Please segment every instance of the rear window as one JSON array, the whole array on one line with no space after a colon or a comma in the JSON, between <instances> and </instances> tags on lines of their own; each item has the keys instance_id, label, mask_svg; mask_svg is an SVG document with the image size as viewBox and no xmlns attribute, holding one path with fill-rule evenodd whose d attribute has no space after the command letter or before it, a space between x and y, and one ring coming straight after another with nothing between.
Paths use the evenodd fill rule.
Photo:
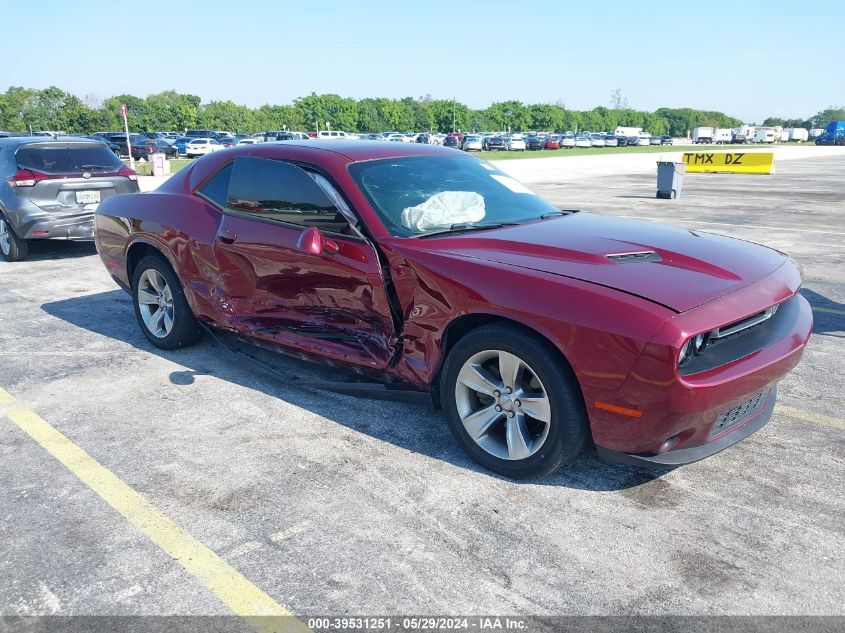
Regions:
<instances>
[{"instance_id":1,"label":"rear window","mask_svg":"<svg viewBox=\"0 0 845 633\"><path fill-rule=\"evenodd\" d=\"M107 146L98 142L87 144L68 144L50 143L21 146L16 153L17 163L19 168L47 174L76 174L85 171L107 172L118 171L124 165Z\"/></svg>"}]
</instances>

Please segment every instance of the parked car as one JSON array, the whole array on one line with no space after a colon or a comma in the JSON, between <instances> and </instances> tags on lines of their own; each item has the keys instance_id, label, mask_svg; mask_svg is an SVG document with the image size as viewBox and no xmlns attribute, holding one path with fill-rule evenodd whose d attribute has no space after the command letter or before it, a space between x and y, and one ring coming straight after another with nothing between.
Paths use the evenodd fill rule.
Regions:
<instances>
[{"instance_id":1,"label":"parked car","mask_svg":"<svg viewBox=\"0 0 845 633\"><path fill-rule=\"evenodd\" d=\"M545 140L538 136L530 135L525 137L524 141L527 150L541 150L544 148Z\"/></svg>"},{"instance_id":2,"label":"parked car","mask_svg":"<svg viewBox=\"0 0 845 633\"><path fill-rule=\"evenodd\" d=\"M173 142L173 146L176 147L181 157L187 155L186 144L194 139L191 137L183 137L176 138Z\"/></svg>"},{"instance_id":3,"label":"parked car","mask_svg":"<svg viewBox=\"0 0 845 633\"><path fill-rule=\"evenodd\" d=\"M561 149L561 144L560 137L555 135L550 135L545 138L543 145L544 149Z\"/></svg>"},{"instance_id":4,"label":"parked car","mask_svg":"<svg viewBox=\"0 0 845 633\"><path fill-rule=\"evenodd\" d=\"M215 138L195 138L186 144L186 155L189 157L195 157L204 155L216 151L224 149L224 148Z\"/></svg>"},{"instance_id":5,"label":"parked car","mask_svg":"<svg viewBox=\"0 0 845 633\"><path fill-rule=\"evenodd\" d=\"M477 135L468 135L464 137L461 145L461 149L465 151L482 151L482 146L481 137Z\"/></svg>"},{"instance_id":6,"label":"parked car","mask_svg":"<svg viewBox=\"0 0 845 633\"><path fill-rule=\"evenodd\" d=\"M575 135L571 133L566 133L560 137L560 144L561 148L571 149L575 147Z\"/></svg>"},{"instance_id":7,"label":"parked car","mask_svg":"<svg viewBox=\"0 0 845 633\"><path fill-rule=\"evenodd\" d=\"M526 151L526 144L524 138L521 134L510 134L506 139L506 149L510 151Z\"/></svg>"},{"instance_id":8,"label":"parked car","mask_svg":"<svg viewBox=\"0 0 845 633\"><path fill-rule=\"evenodd\" d=\"M146 141L132 146L131 151L132 158L136 160L142 159L149 160L150 154L157 153L164 153L167 158L178 158L180 154L178 147L169 143L162 139L149 139Z\"/></svg>"},{"instance_id":9,"label":"parked car","mask_svg":"<svg viewBox=\"0 0 845 633\"><path fill-rule=\"evenodd\" d=\"M430 144L431 138L429 134L427 134L423 133L418 135L415 140L417 143Z\"/></svg>"},{"instance_id":10,"label":"parked car","mask_svg":"<svg viewBox=\"0 0 845 633\"><path fill-rule=\"evenodd\" d=\"M639 143L639 136L632 135L626 137L626 145L629 146L637 146Z\"/></svg>"},{"instance_id":11,"label":"parked car","mask_svg":"<svg viewBox=\"0 0 845 633\"><path fill-rule=\"evenodd\" d=\"M628 140L626 136L622 135L616 135L617 145L619 147L623 147L627 146L628 142Z\"/></svg>"},{"instance_id":12,"label":"parked car","mask_svg":"<svg viewBox=\"0 0 845 633\"><path fill-rule=\"evenodd\" d=\"M669 134L667 134L660 137L661 139L661 145L673 145L673 137Z\"/></svg>"},{"instance_id":13,"label":"parked car","mask_svg":"<svg viewBox=\"0 0 845 633\"><path fill-rule=\"evenodd\" d=\"M374 133L369 133L371 134L366 134L361 137L361 140L374 141L385 141L384 137L380 134Z\"/></svg>"},{"instance_id":14,"label":"parked car","mask_svg":"<svg viewBox=\"0 0 845 633\"><path fill-rule=\"evenodd\" d=\"M654 135L649 138L649 144L652 145L660 145L662 144L662 140L660 136L659 136Z\"/></svg>"},{"instance_id":15,"label":"parked car","mask_svg":"<svg viewBox=\"0 0 845 633\"><path fill-rule=\"evenodd\" d=\"M218 135L216 131L210 130L204 130L196 129L194 130L186 130L184 137L185 136L193 138L212 138L216 139Z\"/></svg>"},{"instance_id":16,"label":"parked car","mask_svg":"<svg viewBox=\"0 0 845 633\"><path fill-rule=\"evenodd\" d=\"M110 197L96 211L96 248L109 273L131 295L139 327L152 346L168 350L189 346L202 338L205 326L281 351L353 369L392 387L432 394L458 442L474 460L494 471L513 478L541 476L574 459L589 438L602 458L644 465L674 466L701 459L729 447L764 426L773 414L777 382L799 362L812 328L812 310L800 293L801 270L783 253L742 240L641 221L559 210L490 164L460 152L417 144L348 143L341 154L332 142L303 145L268 144L216 153L202 158L158 188L154 205L147 194Z\"/></svg>"},{"instance_id":17,"label":"parked car","mask_svg":"<svg viewBox=\"0 0 845 633\"><path fill-rule=\"evenodd\" d=\"M126 133L110 134L106 137L113 143L118 146L118 150L117 155L129 157L130 152L125 134ZM146 142L148 139L145 135L132 133L129 137L129 142L132 146Z\"/></svg>"},{"instance_id":18,"label":"parked car","mask_svg":"<svg viewBox=\"0 0 845 633\"><path fill-rule=\"evenodd\" d=\"M456 148L460 148L460 144L458 136L448 136L444 139L443 146L445 147Z\"/></svg>"},{"instance_id":19,"label":"parked car","mask_svg":"<svg viewBox=\"0 0 845 633\"><path fill-rule=\"evenodd\" d=\"M579 147L586 148L592 147L592 141L590 135L586 134L578 134L575 138L575 147Z\"/></svg>"},{"instance_id":20,"label":"parked car","mask_svg":"<svg viewBox=\"0 0 845 633\"><path fill-rule=\"evenodd\" d=\"M597 133L592 133L594 134L590 134L590 147L605 147L604 139L601 134Z\"/></svg>"},{"instance_id":21,"label":"parked car","mask_svg":"<svg viewBox=\"0 0 845 633\"><path fill-rule=\"evenodd\" d=\"M618 147L618 141L615 135L605 135L603 141L604 139L604 147Z\"/></svg>"},{"instance_id":22,"label":"parked car","mask_svg":"<svg viewBox=\"0 0 845 633\"><path fill-rule=\"evenodd\" d=\"M649 146L651 143L651 137L646 134L638 136L637 140L636 145L641 146Z\"/></svg>"},{"instance_id":23,"label":"parked car","mask_svg":"<svg viewBox=\"0 0 845 633\"><path fill-rule=\"evenodd\" d=\"M92 240L94 225L94 210L101 201L118 194L139 192L135 171L125 166L109 147L100 141L79 137L62 137L56 138L28 136L0 138L0 253L6 261L20 261L27 257L29 240L52 239Z\"/></svg>"},{"instance_id":24,"label":"parked car","mask_svg":"<svg viewBox=\"0 0 845 633\"><path fill-rule=\"evenodd\" d=\"M250 145L256 144L258 142L256 139L249 137L251 138L243 138L236 141L235 146Z\"/></svg>"},{"instance_id":25,"label":"parked car","mask_svg":"<svg viewBox=\"0 0 845 633\"><path fill-rule=\"evenodd\" d=\"M357 135L338 130L325 130L317 133L317 138L321 140L343 140L358 139Z\"/></svg>"},{"instance_id":26,"label":"parked car","mask_svg":"<svg viewBox=\"0 0 845 633\"><path fill-rule=\"evenodd\" d=\"M106 144L109 148L116 156L120 157L120 145L111 141L111 140L99 134L93 134L88 137L90 138Z\"/></svg>"},{"instance_id":27,"label":"parked car","mask_svg":"<svg viewBox=\"0 0 845 633\"><path fill-rule=\"evenodd\" d=\"M234 137L222 136L217 139L220 144L225 148L233 147L236 143Z\"/></svg>"}]
</instances>

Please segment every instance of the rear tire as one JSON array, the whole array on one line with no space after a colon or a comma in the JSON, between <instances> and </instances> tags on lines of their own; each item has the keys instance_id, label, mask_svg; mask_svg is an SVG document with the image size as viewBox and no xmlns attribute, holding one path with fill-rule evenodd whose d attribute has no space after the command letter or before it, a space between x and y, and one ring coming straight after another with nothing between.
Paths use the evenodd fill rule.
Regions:
<instances>
[{"instance_id":1,"label":"rear tire","mask_svg":"<svg viewBox=\"0 0 845 633\"><path fill-rule=\"evenodd\" d=\"M557 350L536 334L511 324L491 324L479 328L462 337L449 353L441 373L440 387L441 401L449 427L463 448L476 462L493 471L515 479L525 479L543 476L571 461L581 450L589 434L583 399L576 378Z\"/></svg>"},{"instance_id":2,"label":"rear tire","mask_svg":"<svg viewBox=\"0 0 845 633\"><path fill-rule=\"evenodd\" d=\"M141 259L133 272L132 285L132 294L136 318L146 338L156 347L162 349L174 349L192 345L202 338L203 333L188 304L183 292L180 281L166 259L160 255L148 255Z\"/></svg>"},{"instance_id":3,"label":"rear tire","mask_svg":"<svg viewBox=\"0 0 845 633\"><path fill-rule=\"evenodd\" d=\"M11 262L21 261L25 259L28 253L28 241L18 237L4 216L0 213L0 253L6 261Z\"/></svg>"}]
</instances>

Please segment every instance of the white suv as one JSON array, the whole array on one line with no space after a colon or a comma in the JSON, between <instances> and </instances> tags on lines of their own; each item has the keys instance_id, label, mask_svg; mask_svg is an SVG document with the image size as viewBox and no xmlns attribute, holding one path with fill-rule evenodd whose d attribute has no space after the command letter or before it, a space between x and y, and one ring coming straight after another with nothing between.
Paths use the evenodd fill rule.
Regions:
<instances>
[{"instance_id":1,"label":"white suv","mask_svg":"<svg viewBox=\"0 0 845 633\"><path fill-rule=\"evenodd\" d=\"M357 139L359 137L356 135L337 130L325 130L318 132L317 138L323 140Z\"/></svg>"},{"instance_id":2,"label":"white suv","mask_svg":"<svg viewBox=\"0 0 845 633\"><path fill-rule=\"evenodd\" d=\"M518 151L526 151L526 146L524 138L521 134L512 134L507 138L505 146L507 150Z\"/></svg>"}]
</instances>

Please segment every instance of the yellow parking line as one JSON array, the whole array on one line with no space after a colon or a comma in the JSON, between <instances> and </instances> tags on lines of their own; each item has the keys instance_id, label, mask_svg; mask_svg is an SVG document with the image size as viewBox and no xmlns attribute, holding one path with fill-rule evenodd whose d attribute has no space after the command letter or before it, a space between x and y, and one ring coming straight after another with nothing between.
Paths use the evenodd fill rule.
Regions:
<instances>
[{"instance_id":1,"label":"yellow parking line","mask_svg":"<svg viewBox=\"0 0 845 633\"><path fill-rule=\"evenodd\" d=\"M845 315L845 310L842 310L831 308L815 306L812 306L812 310L818 312L835 314L840 315Z\"/></svg>"},{"instance_id":2,"label":"yellow parking line","mask_svg":"<svg viewBox=\"0 0 845 633\"><path fill-rule=\"evenodd\" d=\"M145 498L90 456L82 449L32 411L18 407L8 412L7 417L136 527L146 536L200 581L236 614L257 630L266 633L281 631L308 631L307 627L282 606L248 580L213 551L188 534L183 529L148 502ZM7 392L0 390L0 400L12 397Z\"/></svg>"},{"instance_id":3,"label":"yellow parking line","mask_svg":"<svg viewBox=\"0 0 845 633\"><path fill-rule=\"evenodd\" d=\"M845 430L845 420L812 412L794 408L786 405L778 404L775 407L775 413L824 426L837 429Z\"/></svg>"},{"instance_id":4,"label":"yellow parking line","mask_svg":"<svg viewBox=\"0 0 845 633\"><path fill-rule=\"evenodd\" d=\"M0 387L0 405L9 403L14 399L13 396L6 391Z\"/></svg>"}]
</instances>

